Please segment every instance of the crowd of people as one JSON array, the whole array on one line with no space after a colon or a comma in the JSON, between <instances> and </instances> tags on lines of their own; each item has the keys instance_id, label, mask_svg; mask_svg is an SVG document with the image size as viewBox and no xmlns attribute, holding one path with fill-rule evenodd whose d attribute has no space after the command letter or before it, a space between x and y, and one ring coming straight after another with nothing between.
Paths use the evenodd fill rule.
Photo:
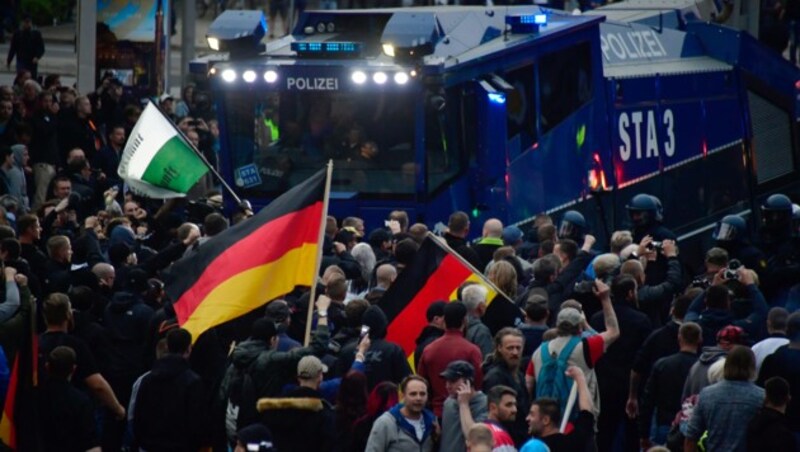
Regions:
<instances>
[{"instance_id":1,"label":"crowd of people","mask_svg":"<svg viewBox=\"0 0 800 452\"><path fill-rule=\"evenodd\" d=\"M186 199L159 201L134 196L117 174L121 152L143 108L112 75L104 76L96 92L81 95L52 75L36 81L31 53L24 56L14 86L0 86L0 255L5 281L0 297L0 393L6 399L10 370L29 347L30 328L38 338L38 387L17 399L36 408L22 411L30 422L17 436L20 450L265 451L625 451L632 450L800 451L800 385L800 209L786 195L773 195L763 202L759 231L749 231L746 219L733 214L720 220L702 263L684 260L657 197L637 194L627 206L631 229L614 231L608 243L598 243L581 212L568 211L555 218L539 214L527 232L488 218L477 235L466 212L452 212L440 240L480 271L518 307L521 321L492 330L481 320L492 301L484 284L462 283L455 301L431 299L413 321L421 325L412 355L385 338L389 322L382 301L429 236L426 225L410 221L407 212L394 211L383 226L372 229L360 217L328 218L316 299L311 300L309 288L300 287L276 300L254 300L254 312L195 337L181 327L160 276L173 262L196 254L209 239L253 214L248 208L226 214L212 180L202 179ZM208 99L187 85L178 100L166 93L155 101L211 163L215 161L219 134ZM304 345L309 310L314 333Z\"/></svg>"},{"instance_id":2,"label":"crowd of people","mask_svg":"<svg viewBox=\"0 0 800 452\"><path fill-rule=\"evenodd\" d=\"M6 371L25 352L29 324L38 336L39 386L31 392L36 416L32 436L17 435L23 450L187 450L367 451L714 450L797 450L800 414L791 394L800 390L800 314L798 309L798 209L786 195L774 194L764 202L758 242L751 242L746 220L733 214L722 219L714 232L715 245L700 263L684 261L656 196L638 194L627 205L631 229L614 231L608 244L597 243L580 211L568 211L556 218L539 214L527 232L488 218L474 241L470 216L454 211L440 239L502 291L519 308L520 320L492 331L482 320L491 301L486 286L472 281L461 284L455 301L426 299L426 312L417 312L414 353L386 339L389 323L384 298L414 260L423 241L432 239L425 224L411 224L407 212L394 211L382 227L369 230L360 217L327 218L317 296L311 301L309 287L299 287L277 300L254 300L254 312L195 337L181 327L160 276L173 262L201 251L206 241L253 214L245 208L226 217L214 188L200 186L205 196L163 202L136 197L115 177L121 151L138 106L124 102L113 79L105 79L97 93L81 97L49 80L41 90L33 79L1 90L0 115L5 115L3 182L0 251L6 281L0 305L0 338ZM190 138L199 127L192 105L163 96L158 101ZM307 318L312 318L310 341L304 345ZM214 133L206 132L212 154Z\"/></svg>"}]
</instances>

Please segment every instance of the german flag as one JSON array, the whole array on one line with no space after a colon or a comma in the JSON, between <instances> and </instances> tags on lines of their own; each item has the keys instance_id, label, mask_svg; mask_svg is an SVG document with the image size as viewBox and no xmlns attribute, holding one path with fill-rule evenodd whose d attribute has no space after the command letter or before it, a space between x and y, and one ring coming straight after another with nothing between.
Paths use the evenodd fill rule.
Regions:
<instances>
[{"instance_id":1,"label":"german flag","mask_svg":"<svg viewBox=\"0 0 800 452\"><path fill-rule=\"evenodd\" d=\"M401 346L408 357L414 353L415 341L427 322L425 315L428 307L432 302L439 300L456 300L458 287L466 281L473 281L483 285L488 289L488 305L483 319L493 334L504 326L514 326L521 315L520 309L494 286L486 277L472 267L438 238L429 233L428 237L424 240L411 264L402 271L390 288L380 300L379 305L385 312L389 321L386 339Z\"/></svg>"},{"instance_id":2,"label":"german flag","mask_svg":"<svg viewBox=\"0 0 800 452\"><path fill-rule=\"evenodd\" d=\"M324 169L279 197L253 217L228 229L206 242L194 253L173 264L165 273L165 290L172 299L179 324L191 332L195 340L206 330L245 314L280 296L290 292L297 286L310 286L314 279L324 207L326 173Z\"/></svg>"},{"instance_id":3,"label":"german flag","mask_svg":"<svg viewBox=\"0 0 800 452\"><path fill-rule=\"evenodd\" d=\"M35 327L36 317L35 303L31 303L29 290L24 289L22 295L22 304L17 315L7 322L24 322L23 328L25 332L20 339L18 350L9 348L9 357L12 365L9 382L4 401L0 418L0 441L9 450L40 450L41 432L39 432L37 416L38 412L37 400L38 374L38 338Z\"/></svg>"}]
</instances>

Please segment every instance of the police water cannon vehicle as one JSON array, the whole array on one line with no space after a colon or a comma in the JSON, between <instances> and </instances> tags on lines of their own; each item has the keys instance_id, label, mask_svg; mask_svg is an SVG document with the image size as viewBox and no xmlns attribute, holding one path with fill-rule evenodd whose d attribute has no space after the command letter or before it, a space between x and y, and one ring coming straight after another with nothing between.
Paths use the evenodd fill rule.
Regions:
<instances>
[{"instance_id":1,"label":"police water cannon vehicle","mask_svg":"<svg viewBox=\"0 0 800 452\"><path fill-rule=\"evenodd\" d=\"M577 15L532 6L464 7L455 6L365 10L311 11L302 14L290 35L268 43L265 52L257 56L216 61L207 70L221 127L220 166L242 196L262 205L320 169L329 158L334 160L331 213L337 216L357 215L376 225L392 210L405 209L413 220L435 225L457 209L470 212L476 225L493 216L509 224L527 225L540 212L558 213L566 208L583 211L599 237L626 223L624 204L637 192L651 193L663 200L666 226L689 237L729 213L747 213L756 198L797 181L800 71L744 32L694 19L703 12L689 0L688 7L665 11L620 9ZM611 20L606 17L629 17L629 21Z\"/></svg>"}]
</instances>

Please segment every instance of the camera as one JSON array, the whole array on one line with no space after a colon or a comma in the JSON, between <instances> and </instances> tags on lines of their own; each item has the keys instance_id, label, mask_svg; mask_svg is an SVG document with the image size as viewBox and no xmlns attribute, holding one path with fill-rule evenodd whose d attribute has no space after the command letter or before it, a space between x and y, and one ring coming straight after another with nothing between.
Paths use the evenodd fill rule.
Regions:
<instances>
[{"instance_id":1,"label":"camera","mask_svg":"<svg viewBox=\"0 0 800 452\"><path fill-rule=\"evenodd\" d=\"M573 291L577 294L594 294L595 280L587 279L588 280L579 281L575 283ZM611 274L601 279L604 283L610 287L614 276L614 274Z\"/></svg>"},{"instance_id":2,"label":"camera","mask_svg":"<svg viewBox=\"0 0 800 452\"><path fill-rule=\"evenodd\" d=\"M368 325L362 325L360 333L360 340L362 340L369 334L370 328Z\"/></svg>"},{"instance_id":3,"label":"camera","mask_svg":"<svg viewBox=\"0 0 800 452\"><path fill-rule=\"evenodd\" d=\"M646 245L646 249L649 251L659 251L663 249L663 243L659 241L652 241Z\"/></svg>"},{"instance_id":4,"label":"camera","mask_svg":"<svg viewBox=\"0 0 800 452\"><path fill-rule=\"evenodd\" d=\"M733 258L729 263L723 274L723 278L726 280L734 280L738 279L738 270L742 265L740 261Z\"/></svg>"}]
</instances>

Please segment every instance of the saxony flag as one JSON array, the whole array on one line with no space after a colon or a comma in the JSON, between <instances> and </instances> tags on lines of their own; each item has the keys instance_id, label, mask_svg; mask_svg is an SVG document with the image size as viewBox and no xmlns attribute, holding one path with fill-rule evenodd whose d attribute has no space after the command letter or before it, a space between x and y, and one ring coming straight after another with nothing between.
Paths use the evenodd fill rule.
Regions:
<instances>
[{"instance_id":1,"label":"saxony flag","mask_svg":"<svg viewBox=\"0 0 800 452\"><path fill-rule=\"evenodd\" d=\"M276 298L292 291L295 286L310 286L314 279L324 207L326 172L321 171L276 199L255 216L224 231L203 244L197 251L173 264L165 274L166 291L172 299L179 324L191 332L195 340L206 330L245 314Z\"/></svg>"},{"instance_id":2,"label":"saxony flag","mask_svg":"<svg viewBox=\"0 0 800 452\"><path fill-rule=\"evenodd\" d=\"M429 233L419 249L412 263L400 273L395 281L380 300L379 305L384 311L389 321L386 340L396 343L402 347L408 357L414 352L416 338L427 323L425 315L428 307L432 302L439 300L453 301L457 299L457 290L461 284L470 280L483 285L488 289L487 300L487 308L482 320L489 328L493 334L504 326L514 326L521 315L521 310L503 294L483 275L468 264L442 241Z\"/></svg>"},{"instance_id":3,"label":"saxony flag","mask_svg":"<svg viewBox=\"0 0 800 452\"><path fill-rule=\"evenodd\" d=\"M195 183L210 170L205 163L184 139L169 119L165 117L151 101L145 108L133 129L121 157L118 173L134 191L144 196L160 199L184 196Z\"/></svg>"}]
</instances>

